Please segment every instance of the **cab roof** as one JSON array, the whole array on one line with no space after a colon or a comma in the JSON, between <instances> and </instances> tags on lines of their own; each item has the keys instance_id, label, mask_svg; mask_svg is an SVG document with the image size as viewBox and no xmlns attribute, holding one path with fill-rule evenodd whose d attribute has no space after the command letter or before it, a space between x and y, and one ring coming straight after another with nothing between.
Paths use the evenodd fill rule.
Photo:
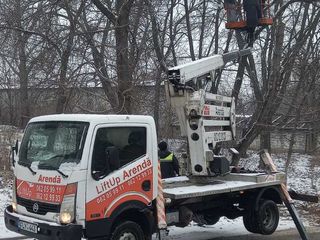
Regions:
<instances>
[{"instance_id":1,"label":"cab roof","mask_svg":"<svg viewBox=\"0 0 320 240\"><path fill-rule=\"evenodd\" d=\"M117 115L83 114L54 114L52 115L46 115L32 118L29 122L30 123L38 122L51 121L64 121L83 122L87 122L95 124L111 123L120 122L126 122L145 123L154 124L154 120L153 117L145 115Z\"/></svg>"}]
</instances>

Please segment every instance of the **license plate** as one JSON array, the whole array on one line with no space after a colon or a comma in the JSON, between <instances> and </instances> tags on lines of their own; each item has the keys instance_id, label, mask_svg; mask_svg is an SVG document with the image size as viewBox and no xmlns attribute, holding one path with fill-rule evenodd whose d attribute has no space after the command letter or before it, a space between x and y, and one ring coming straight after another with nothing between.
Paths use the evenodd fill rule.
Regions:
<instances>
[{"instance_id":1,"label":"license plate","mask_svg":"<svg viewBox=\"0 0 320 240\"><path fill-rule=\"evenodd\" d=\"M19 229L34 233L37 233L37 227L39 227L35 224L22 221L19 221L18 223L18 227Z\"/></svg>"}]
</instances>

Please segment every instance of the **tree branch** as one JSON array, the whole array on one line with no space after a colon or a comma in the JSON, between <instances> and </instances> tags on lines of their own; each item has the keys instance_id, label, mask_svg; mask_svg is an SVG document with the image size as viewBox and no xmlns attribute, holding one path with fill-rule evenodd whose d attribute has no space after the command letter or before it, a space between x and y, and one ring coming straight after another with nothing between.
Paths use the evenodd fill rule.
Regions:
<instances>
[{"instance_id":1,"label":"tree branch","mask_svg":"<svg viewBox=\"0 0 320 240\"><path fill-rule=\"evenodd\" d=\"M92 0L92 2L106 17L114 24L116 24L117 17L116 16L112 11L103 4L102 5L101 1L97 0Z\"/></svg>"},{"instance_id":2,"label":"tree branch","mask_svg":"<svg viewBox=\"0 0 320 240\"><path fill-rule=\"evenodd\" d=\"M320 1L318 0L291 0L289 1L282 6L280 8L276 13L274 17L274 19L276 19L281 16L288 6L292 4L298 2L309 3L313 4L311 3L317 3Z\"/></svg>"},{"instance_id":3,"label":"tree branch","mask_svg":"<svg viewBox=\"0 0 320 240\"><path fill-rule=\"evenodd\" d=\"M4 25L0 25L0 30L12 30L25 33L27 34L34 35L38 36L44 39L55 48L58 53L60 57L62 53L59 47L59 46L46 35L39 32L32 31L17 27L13 27Z\"/></svg>"}]
</instances>

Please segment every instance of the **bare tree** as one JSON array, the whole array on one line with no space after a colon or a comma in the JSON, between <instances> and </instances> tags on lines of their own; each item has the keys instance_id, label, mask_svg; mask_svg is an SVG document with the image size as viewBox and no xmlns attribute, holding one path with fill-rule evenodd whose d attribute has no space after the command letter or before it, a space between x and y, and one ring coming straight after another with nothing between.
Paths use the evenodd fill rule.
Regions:
<instances>
[{"instance_id":1,"label":"bare tree","mask_svg":"<svg viewBox=\"0 0 320 240\"><path fill-rule=\"evenodd\" d=\"M66 39L65 43L61 50L61 60L59 78L58 85L59 89L58 92L58 96L56 108L56 113L63 113L66 107L67 99L68 79L67 75L69 64L70 59L74 45L74 41L76 34L77 26L78 19L83 10L85 5L85 1L81 1L77 9L74 12L73 7L70 3L70 1L64 0L62 8L66 11L66 19L68 20L69 30L67 36L64 36ZM64 40L60 39L61 42L64 42Z\"/></svg>"},{"instance_id":2,"label":"bare tree","mask_svg":"<svg viewBox=\"0 0 320 240\"><path fill-rule=\"evenodd\" d=\"M92 0L93 4L107 17L114 27L116 46L116 64L118 80L118 94L119 98L118 111L120 113L131 113L131 100L130 93L132 86L132 71L130 71L129 55L128 51L129 45L129 26L130 12L134 1L132 0L124 1L126 0L118 0L115 2L114 11L111 10L112 5L110 2L105 5L99 0Z\"/></svg>"},{"instance_id":3,"label":"bare tree","mask_svg":"<svg viewBox=\"0 0 320 240\"><path fill-rule=\"evenodd\" d=\"M284 2L280 1L276 5L276 10L282 11L282 14L276 14L277 18L271 30L270 40L263 43L268 45L264 48L262 60L263 74L264 80L263 84L257 84L253 85L256 99L262 99L262 101L258 100L256 109L251 119L244 136L238 146L241 153L245 152L254 139L262 132L265 137L265 146L270 146L270 130L273 129L272 120L282 103L284 96L288 89L288 85L292 76L292 73L296 66L295 64L299 57L301 51L308 42L308 40L313 39L319 19L319 6L308 3L298 3L302 5L296 8L301 10L301 14L290 16L295 21L301 22L298 30L296 25L292 26L283 22L289 16L283 16L284 12L282 7ZM288 40L285 36L285 31L290 31Z\"/></svg>"}]
</instances>

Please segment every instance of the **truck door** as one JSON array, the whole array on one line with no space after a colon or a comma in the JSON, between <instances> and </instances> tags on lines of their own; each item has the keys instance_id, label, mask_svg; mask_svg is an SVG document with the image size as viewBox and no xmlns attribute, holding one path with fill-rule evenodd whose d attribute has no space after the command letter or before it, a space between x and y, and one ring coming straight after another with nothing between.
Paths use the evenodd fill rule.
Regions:
<instances>
[{"instance_id":1,"label":"truck door","mask_svg":"<svg viewBox=\"0 0 320 240\"><path fill-rule=\"evenodd\" d=\"M152 137L149 126L145 124L135 124L131 126L127 123L122 125L101 125L96 127L90 150L91 159L89 165L86 196L86 222L95 222L98 220L106 220L118 210L120 205L131 202L138 202L147 205L153 200L153 162L150 156L152 156L152 146L151 141L146 141Z\"/></svg>"}]
</instances>

